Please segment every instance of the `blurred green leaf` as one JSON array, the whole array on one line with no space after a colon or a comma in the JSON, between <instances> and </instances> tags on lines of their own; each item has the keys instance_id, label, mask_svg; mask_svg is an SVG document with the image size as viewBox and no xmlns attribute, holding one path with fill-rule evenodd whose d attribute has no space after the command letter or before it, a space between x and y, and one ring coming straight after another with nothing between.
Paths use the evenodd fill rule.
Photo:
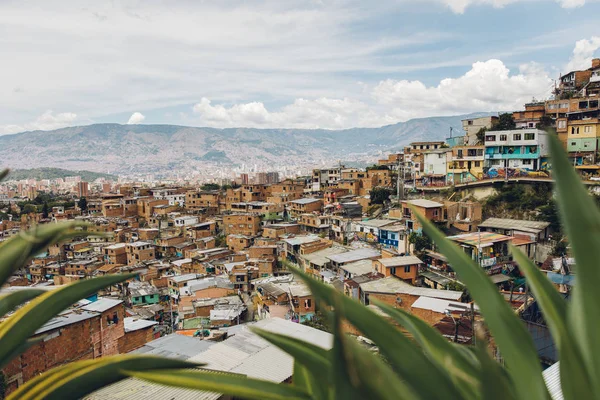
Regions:
<instances>
[{"instance_id":1,"label":"blurred green leaf","mask_svg":"<svg viewBox=\"0 0 600 400\"><path fill-rule=\"evenodd\" d=\"M558 348L561 364L568 375L562 383L564 398L569 399L577 399L586 393L592 393L593 387L590 382L594 378L588 375L583 358L571 335L567 326L567 312L566 301L561 296L550 281L527 257L522 251L511 245L512 253L521 270L524 274L531 289L543 313L547 325Z\"/></svg>"},{"instance_id":2,"label":"blurred green leaf","mask_svg":"<svg viewBox=\"0 0 600 400\"><path fill-rule=\"evenodd\" d=\"M369 395L362 384L361 373L367 370L359 372L358 369L363 365L357 365L357 360L352 359L352 354L345 348L344 337L341 318L344 312L342 304L338 301L334 301L335 311L333 321L333 347L331 351L332 363L330 378L333 384L334 392L334 398L338 399L357 400L361 399Z\"/></svg>"},{"instance_id":3,"label":"blurred green leaf","mask_svg":"<svg viewBox=\"0 0 600 400\"><path fill-rule=\"evenodd\" d=\"M412 209L426 232L440 249L469 291L479 308L508 366L509 373L516 388L518 397L544 400L548 399L549 395L542 376L542 371L534 344L531 336L481 267L474 262L463 250L449 240L428 220Z\"/></svg>"},{"instance_id":4,"label":"blurred green leaf","mask_svg":"<svg viewBox=\"0 0 600 400\"><path fill-rule=\"evenodd\" d=\"M226 373L205 371L200 370L194 371L184 370L186 371L163 371L147 372L125 371L123 372L129 376L164 385L207 391L248 399L265 400L301 400L310 399L310 395L304 390L293 385L284 384L280 384L268 381L253 379L240 375L235 375Z\"/></svg>"},{"instance_id":5,"label":"blurred green leaf","mask_svg":"<svg viewBox=\"0 0 600 400\"><path fill-rule=\"evenodd\" d=\"M0 285L4 284L16 270L25 267L30 260L38 254L46 250L52 245L57 243L82 234L75 229L87 225L76 222L67 222L69 223L46 224L37 226L27 231L23 231L0 244Z\"/></svg>"},{"instance_id":6,"label":"blurred green leaf","mask_svg":"<svg viewBox=\"0 0 600 400\"><path fill-rule=\"evenodd\" d=\"M357 393L361 393L360 399L377 399L398 400L405 399L409 400L418 399L423 399L422 394L416 395L408 385L406 381L401 380L399 376L395 374L393 370L375 354L364 348L354 339L345 335L342 339L344 346L346 365L344 366L352 371L351 378L357 380L354 384ZM346 399L349 397L341 397L336 394L336 399Z\"/></svg>"},{"instance_id":7,"label":"blurred green leaf","mask_svg":"<svg viewBox=\"0 0 600 400\"><path fill-rule=\"evenodd\" d=\"M317 300L324 302L330 305L340 304L344 311L344 317L360 331L376 343L384 357L389 361L392 367L416 394L429 399L447 396L451 398L459 398L460 394L447 374L429 360L419 348L392 325L363 305L338 292L334 289L310 277L296 268L289 268L306 283ZM431 386L432 381L437 383Z\"/></svg>"},{"instance_id":8,"label":"blurred green leaf","mask_svg":"<svg viewBox=\"0 0 600 400\"><path fill-rule=\"evenodd\" d=\"M135 274L124 274L120 275L111 275L77 282L49 292L39 296L17 311L11 316L0 324L0 369L9 361L8 356L12 349L17 348L21 345L40 328L55 316L79 300L95 293L102 288L124 281L137 275Z\"/></svg>"},{"instance_id":9,"label":"blurred green leaf","mask_svg":"<svg viewBox=\"0 0 600 400\"><path fill-rule=\"evenodd\" d=\"M124 355L75 362L51 370L39 376L28 382L11 395L9 399L31 400L35 399L40 400L62 400L68 398L80 398L96 390L129 377L121 371L125 369L133 369L138 371L179 369L197 367L198 364L172 359L141 355Z\"/></svg>"},{"instance_id":10,"label":"blurred green leaf","mask_svg":"<svg viewBox=\"0 0 600 400\"><path fill-rule=\"evenodd\" d=\"M475 346L474 350L481 367L477 374L481 383L480 398L488 400L500 400L515 399L516 397L508 377L502 367L489 355L486 347L487 343L480 340Z\"/></svg>"},{"instance_id":11,"label":"blurred green leaf","mask_svg":"<svg viewBox=\"0 0 600 400\"><path fill-rule=\"evenodd\" d=\"M570 339L577 345L585 363L589 376L593 377L592 383L596 397L600 397L600 366L600 342L597 337L600 330L600 293L597 287L600 280L600 269L597 264L600 259L600 246L597 241L600 236L600 213L594 201L583 185L578 175L571 165L558 139L553 135L549 135L552 160L552 170L556 183L559 208L562 222L564 226L576 260L577 276L577 284L573 290L570 303L568 307L568 321L573 335ZM561 364L561 379L566 371Z\"/></svg>"},{"instance_id":12,"label":"blurred green leaf","mask_svg":"<svg viewBox=\"0 0 600 400\"><path fill-rule=\"evenodd\" d=\"M414 338L428 355L437 363L449 373L455 384L462 393L464 398L478 398L477 393L479 389L479 382L477 378L478 372L480 365L472 363L473 359L468 357L455 346L451 343L436 330L421 319L412 315L401 309L397 309L379 301L373 301L373 303L411 333Z\"/></svg>"},{"instance_id":13,"label":"blurred green leaf","mask_svg":"<svg viewBox=\"0 0 600 400\"><path fill-rule=\"evenodd\" d=\"M46 292L41 289L22 289L14 292L0 297L0 317L5 315L9 312L13 310L18 306Z\"/></svg>"},{"instance_id":14,"label":"blurred green leaf","mask_svg":"<svg viewBox=\"0 0 600 400\"><path fill-rule=\"evenodd\" d=\"M295 360L307 367L316 374L327 374L331 364L328 351L320 347L298 339L270 332L256 328L250 329L255 333L284 351L294 357Z\"/></svg>"},{"instance_id":15,"label":"blurred green leaf","mask_svg":"<svg viewBox=\"0 0 600 400\"><path fill-rule=\"evenodd\" d=\"M5 169L0 171L0 181L1 181L9 174L9 170L7 169Z\"/></svg>"},{"instance_id":16,"label":"blurred green leaf","mask_svg":"<svg viewBox=\"0 0 600 400\"><path fill-rule=\"evenodd\" d=\"M292 382L295 386L304 389L311 398L317 400L325 400L330 398L330 394L329 385L323 383L322 376L318 378L306 367L301 364L297 361L294 361L294 366Z\"/></svg>"},{"instance_id":17,"label":"blurred green leaf","mask_svg":"<svg viewBox=\"0 0 600 400\"><path fill-rule=\"evenodd\" d=\"M302 379L303 384L298 384L294 379L294 383L299 387L306 388L307 392L316 398L324 399L328 397L329 390L327 385L316 384L323 377L329 375L331 370L330 354L327 350L304 341L256 328L251 328L252 331L263 338L281 349L293 357L295 361L294 366L294 374L298 373L298 377Z\"/></svg>"}]
</instances>

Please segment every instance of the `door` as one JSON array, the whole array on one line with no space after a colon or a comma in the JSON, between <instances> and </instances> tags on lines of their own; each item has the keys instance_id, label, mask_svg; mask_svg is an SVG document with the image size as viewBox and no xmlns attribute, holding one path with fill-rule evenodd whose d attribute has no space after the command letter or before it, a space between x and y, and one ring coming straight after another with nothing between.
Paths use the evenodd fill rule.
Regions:
<instances>
[{"instance_id":1,"label":"door","mask_svg":"<svg viewBox=\"0 0 600 400\"><path fill-rule=\"evenodd\" d=\"M536 159L534 160L533 161L533 170L536 171L538 170L538 160Z\"/></svg>"}]
</instances>

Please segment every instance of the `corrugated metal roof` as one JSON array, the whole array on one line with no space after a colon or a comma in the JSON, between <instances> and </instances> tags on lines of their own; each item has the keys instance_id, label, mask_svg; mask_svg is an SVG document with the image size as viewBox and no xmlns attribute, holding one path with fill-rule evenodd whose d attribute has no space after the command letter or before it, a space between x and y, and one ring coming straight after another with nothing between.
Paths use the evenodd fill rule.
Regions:
<instances>
[{"instance_id":1,"label":"corrugated metal roof","mask_svg":"<svg viewBox=\"0 0 600 400\"><path fill-rule=\"evenodd\" d=\"M371 259L366 259L343 265L339 268L351 274L356 275L363 275L373 271L373 263Z\"/></svg>"},{"instance_id":2,"label":"corrugated metal roof","mask_svg":"<svg viewBox=\"0 0 600 400\"><path fill-rule=\"evenodd\" d=\"M235 335L222 342L213 344L205 351L188 359L191 361L208 363L207 369L226 372L245 374L250 377L264 379L276 382L282 382L292 375L293 367L293 359L286 353L262 339L248 329L248 325L254 326L272 332L288 335L309 342L326 349L331 349L333 340L331 334L300 324L278 318L271 318L252 324L236 327ZM205 392L162 386L131 378L109 386L84 398L91 400L146 400L150 399L181 400L218 400L222 395ZM182 338L194 340L201 343L207 343L198 339L181 336ZM158 341L153 341L143 347L151 345Z\"/></svg>"},{"instance_id":3,"label":"corrugated metal roof","mask_svg":"<svg viewBox=\"0 0 600 400\"><path fill-rule=\"evenodd\" d=\"M401 256L397 257L382 258L379 261L383 266L388 267L406 266L411 265L420 264L424 263L418 257L414 256Z\"/></svg>"},{"instance_id":4,"label":"corrugated metal roof","mask_svg":"<svg viewBox=\"0 0 600 400\"><path fill-rule=\"evenodd\" d=\"M561 363L557 362L550 367L543 371L543 378L547 387L552 400L562 400L564 399L561 386L560 375L560 364Z\"/></svg>"},{"instance_id":5,"label":"corrugated metal roof","mask_svg":"<svg viewBox=\"0 0 600 400\"><path fill-rule=\"evenodd\" d=\"M380 256L381 254L380 252L374 249L370 248L363 248L336 255L330 256L328 257L330 260L339 264L343 263L347 263Z\"/></svg>"},{"instance_id":6,"label":"corrugated metal roof","mask_svg":"<svg viewBox=\"0 0 600 400\"><path fill-rule=\"evenodd\" d=\"M453 311L464 312L470 310L470 306L469 304L440 299L423 296L421 296L413 303L411 307L433 311L439 313L444 314L446 310Z\"/></svg>"},{"instance_id":7,"label":"corrugated metal roof","mask_svg":"<svg viewBox=\"0 0 600 400\"><path fill-rule=\"evenodd\" d=\"M193 400L216 400L222 397L221 394L167 386L164 386L133 378L130 378L108 386L85 397L85 399L92 400Z\"/></svg>"},{"instance_id":8,"label":"corrugated metal roof","mask_svg":"<svg viewBox=\"0 0 600 400\"><path fill-rule=\"evenodd\" d=\"M35 332L35 334L39 334L50 331L79 322L85 320L100 316L97 312L92 312L77 310L78 311L70 310L60 314L53 318Z\"/></svg>"},{"instance_id":9,"label":"corrugated metal roof","mask_svg":"<svg viewBox=\"0 0 600 400\"><path fill-rule=\"evenodd\" d=\"M385 278L371 281L360 284L360 288L365 292L384 293L411 294L410 295L431 297L452 300L459 300L462 296L463 293L459 291L445 290L440 290L413 286L393 276L390 276Z\"/></svg>"},{"instance_id":10,"label":"corrugated metal roof","mask_svg":"<svg viewBox=\"0 0 600 400\"><path fill-rule=\"evenodd\" d=\"M149 354L178 359L187 359L196 355L206 350L215 344L215 342L207 341L176 334L170 334L147 343L143 346L133 351L132 354Z\"/></svg>"},{"instance_id":11,"label":"corrugated metal roof","mask_svg":"<svg viewBox=\"0 0 600 400\"><path fill-rule=\"evenodd\" d=\"M348 252L348 249L338 246L335 246L328 248L304 255L299 256L311 263L321 267L331 261L327 257L340 254Z\"/></svg>"},{"instance_id":12,"label":"corrugated metal roof","mask_svg":"<svg viewBox=\"0 0 600 400\"><path fill-rule=\"evenodd\" d=\"M419 207L428 208L432 208L441 207L444 205L442 204L434 201L423 199L415 199L413 200L407 200L406 203Z\"/></svg>"},{"instance_id":13,"label":"corrugated metal roof","mask_svg":"<svg viewBox=\"0 0 600 400\"><path fill-rule=\"evenodd\" d=\"M106 297L103 297L94 302L87 305L81 307L81 309L88 311L97 312L103 312L108 310L124 302L118 299L114 299Z\"/></svg>"},{"instance_id":14,"label":"corrugated metal roof","mask_svg":"<svg viewBox=\"0 0 600 400\"><path fill-rule=\"evenodd\" d=\"M142 329L150 327L158 324L158 321L152 321L130 317L126 317L124 320L124 328L125 332L131 332Z\"/></svg>"},{"instance_id":15,"label":"corrugated metal roof","mask_svg":"<svg viewBox=\"0 0 600 400\"><path fill-rule=\"evenodd\" d=\"M549 222L537 221L532 221L512 219L494 218L488 218L479 225L481 227L498 229L515 230L521 230L530 232L539 232L547 228L550 224Z\"/></svg>"}]
</instances>

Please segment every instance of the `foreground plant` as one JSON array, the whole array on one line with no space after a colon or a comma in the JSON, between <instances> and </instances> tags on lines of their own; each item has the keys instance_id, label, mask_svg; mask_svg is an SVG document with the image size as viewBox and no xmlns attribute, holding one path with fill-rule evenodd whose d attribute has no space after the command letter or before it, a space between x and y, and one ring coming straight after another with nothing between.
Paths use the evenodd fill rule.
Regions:
<instances>
[{"instance_id":1,"label":"foreground plant","mask_svg":"<svg viewBox=\"0 0 600 400\"><path fill-rule=\"evenodd\" d=\"M481 268L457 246L449 241L428 221L419 217L424 229L448 259L478 306L505 363L499 364L489 353L485 342L480 339L475 347L460 346L449 342L436 330L412 315L384 304L377 304L390 318L407 330L418 344L409 339L389 322L362 305L298 270L293 271L308 285L320 304L334 308L334 345L329 351L299 340L259 330L254 331L295 358L293 383L281 385L233 376L225 386L216 386L208 380L206 373L194 371L159 371L127 373L132 376L157 383L213 391L254 399L280 399L291 398L328 399L550 399L542 374L542 368L532 339L525 327ZM600 328L600 293L597 289L600 279L600 268L596 265L600 257L600 213L570 164L557 139L553 137L551 143L553 166L562 219L577 261L577 285L568 304L546 277L519 249L512 248L513 254L525 276L541 308L559 352L562 390L565 399L600 399L600 341L595 340ZM341 320L347 320L378 346L383 359L362 348L356 341L343 334Z\"/></svg>"}]
</instances>

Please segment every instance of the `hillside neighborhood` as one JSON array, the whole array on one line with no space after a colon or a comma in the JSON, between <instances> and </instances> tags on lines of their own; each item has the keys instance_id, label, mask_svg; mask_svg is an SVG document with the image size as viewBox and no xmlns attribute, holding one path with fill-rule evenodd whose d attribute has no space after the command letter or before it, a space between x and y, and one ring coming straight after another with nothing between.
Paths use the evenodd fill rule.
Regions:
<instances>
[{"instance_id":1,"label":"hillside neighborhood","mask_svg":"<svg viewBox=\"0 0 600 400\"><path fill-rule=\"evenodd\" d=\"M33 335L41 339L2 369L9 393L48 369L72 361L129 353L164 354L183 359L208 362L208 368L281 382L288 381L292 374L291 357L256 336L248 327L253 326L291 335L327 349L332 345L326 326L326 310L320 308L309 287L292 272L294 267L376 311L375 301L381 301L419 317L454 343L471 344L482 318L452 266L425 234L417 215L430 219L481 268L534 335L541 362L550 366L559 359L537 304L510 252L509 244L521 249L544 272L561 293L568 294L575 281L576 266L568 254L568 245L552 219L540 218L540 211L519 209L519 214L500 214L487 199L518 184L524 192L538 189L553 179L548 144L550 135L557 135L578 172L591 186L599 179L600 107L600 59L594 59L590 69L563 74L552 101L527 103L521 112L463 120L463 132L441 141L415 142L364 170L332 164L327 168L315 168L310 176L280 178L277 172L244 173L229 182L212 182L196 186L142 182L84 181L77 176L48 180L8 180L0 184L0 243L40 224L74 221L84 222L76 239L44 249L25 269L18 271L0 293L7 294L33 287L49 292L75 281L124 272L136 273L135 278L104 290L69 307ZM101 390L89 398L130 398L126 394L179 398L187 391L145 384L130 378ZM349 324L346 331L369 344ZM477 183L493 185L477 189Z\"/></svg>"}]
</instances>

